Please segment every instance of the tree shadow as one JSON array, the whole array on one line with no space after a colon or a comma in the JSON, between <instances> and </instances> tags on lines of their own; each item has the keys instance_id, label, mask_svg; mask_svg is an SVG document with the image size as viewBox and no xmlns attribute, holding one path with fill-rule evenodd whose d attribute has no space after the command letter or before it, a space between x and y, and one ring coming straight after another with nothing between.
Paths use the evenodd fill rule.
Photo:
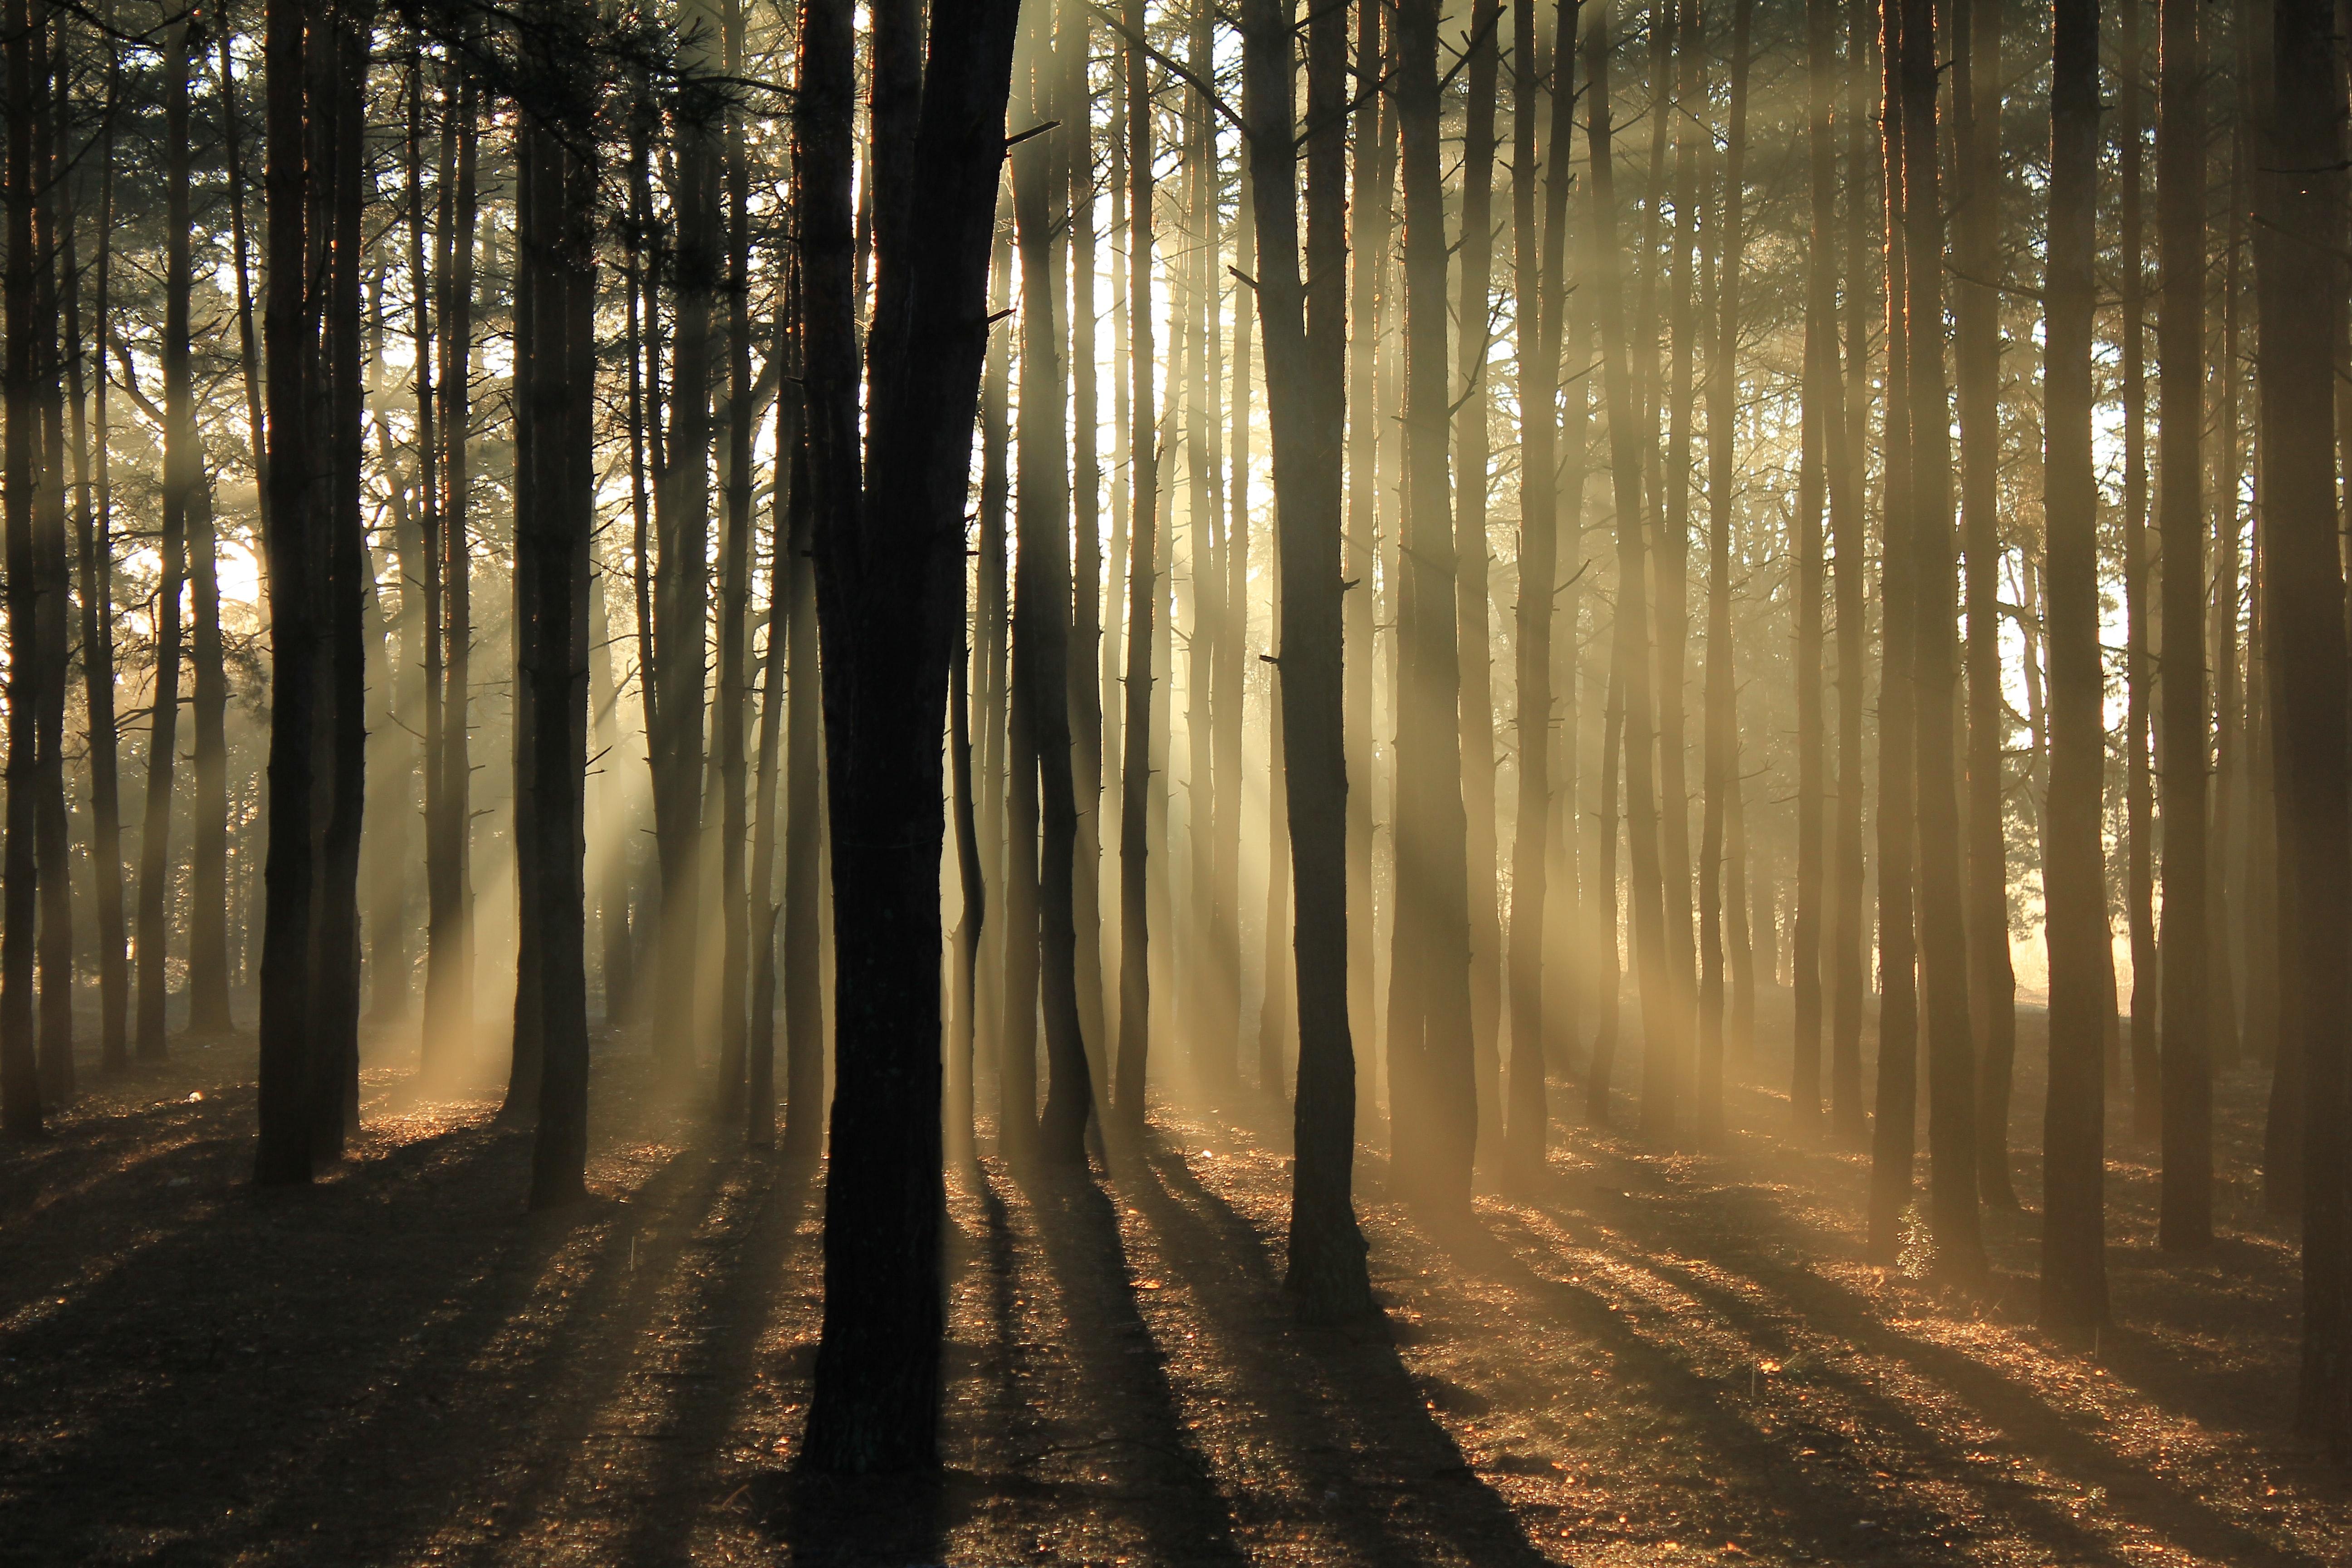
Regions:
<instances>
[{"instance_id":1,"label":"tree shadow","mask_svg":"<svg viewBox=\"0 0 2352 1568\"><path fill-rule=\"evenodd\" d=\"M1253 1408L1252 1433L1281 1452L1293 1497L1252 1496L1244 1500L1262 1525L1308 1523L1348 1562L1386 1568L1455 1561L1504 1567L1547 1563L1511 1504L1479 1479L1395 1350L1384 1319L1339 1328L1299 1325L1273 1266L1268 1236L1200 1182L1180 1153L1157 1140L1117 1188L1154 1230L1169 1268L1182 1278L1238 1376L1229 1381Z\"/></svg>"},{"instance_id":2,"label":"tree shadow","mask_svg":"<svg viewBox=\"0 0 2352 1568\"><path fill-rule=\"evenodd\" d=\"M1740 1335L1762 1353L1786 1359L1801 1348L1786 1331L1790 1323L1895 1364L1947 1390L2000 1432L2017 1450L2087 1490L2105 1494L2111 1510L2180 1546L2216 1560L2292 1568L2319 1568L2316 1559L2276 1545L2212 1510L2105 1443L2033 1389L1964 1352L1910 1335L1883 1321L1865 1296L1809 1269L1765 1258L1761 1243L1777 1233L1797 1243L1793 1224L1759 1203L1742 1222L1751 1244L1734 1249L1690 1246L1688 1237L1664 1237L1759 1292L1762 1302L1708 1277L1708 1272L1654 1252L1624 1258L1685 1291L1714 1321ZM1864 1412L1871 1427L1949 1470L2011 1526L2073 1560L2125 1563L2112 1544L2063 1510L2010 1484L1992 1493L1966 1474L1969 1443L1931 1428L1907 1405L1878 1393L1854 1375L1817 1366L1805 1374ZM1696 1373L1666 1349L1641 1337L1599 1296L1537 1272L1490 1235L1478 1263L1569 1309L1577 1323L1645 1347L1641 1355L1655 1368L1658 1396L1692 1412L1724 1400L1722 1386ZM1654 1205L1641 1205L1599 1184L1586 1195L1592 1210L1622 1233L1659 1234ZM1903 1502L1880 1500L1873 1505L1899 1528L1932 1538L1938 1528L1935 1516ZM1566 1196L1532 1205L1564 1226L1583 1217ZM1825 1454L1846 1446L1843 1434L1815 1426L1802 1438Z\"/></svg>"}]
</instances>

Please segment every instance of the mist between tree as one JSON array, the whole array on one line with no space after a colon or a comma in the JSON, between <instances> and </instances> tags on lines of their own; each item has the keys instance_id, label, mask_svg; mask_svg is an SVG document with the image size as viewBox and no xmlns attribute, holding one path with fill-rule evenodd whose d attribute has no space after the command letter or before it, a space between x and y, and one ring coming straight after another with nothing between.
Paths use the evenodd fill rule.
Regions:
<instances>
[{"instance_id":1,"label":"mist between tree","mask_svg":"<svg viewBox=\"0 0 2352 1568\"><path fill-rule=\"evenodd\" d=\"M1044 1280L1295 1393L1328 1351L1368 1380L1424 1394L1374 1419L1370 1451L1435 1441L1486 1476L1423 1545L1486 1519L1513 1558L1643 1535L1629 1515L1548 1532L1583 1475L1559 1387L1499 1393L1461 1283L1635 1277L1687 1296L1676 1363L1745 1366L1750 1394L1772 1352L1748 1316L1677 1268L1726 1269L1867 1383L1937 1334L2019 1382L2002 1415L2043 1465L2074 1358L2136 1346L2123 1376L2165 1419L2247 1442L2232 1486L2347 1436L2345 572L2338 489L2352 448L2335 13L2311 0L7 0L4 442L5 861L0 863L0 1198L20 1217L131 1194L155 1085L285 1213L480 1140L513 1205L583 1247L723 1158L807 1310L772 1445L807 1475L929 1474L988 1422L972 1360ZM1222 1476L1219 1426L1180 1350L1107 1415L1161 1409ZM2216 1305L2236 1333L2227 1396L2171 1391ZM1721 1513L1740 1554L1831 1560L1850 1547ZM1560 1304L1562 1346L1602 1342L1629 1297ZM2269 1550L2326 1555L2341 1522L2244 1523ZM832 1493L758 1493L797 1553ZM1765 1257L1782 1235L1849 1295L1812 1296Z\"/></svg>"}]
</instances>

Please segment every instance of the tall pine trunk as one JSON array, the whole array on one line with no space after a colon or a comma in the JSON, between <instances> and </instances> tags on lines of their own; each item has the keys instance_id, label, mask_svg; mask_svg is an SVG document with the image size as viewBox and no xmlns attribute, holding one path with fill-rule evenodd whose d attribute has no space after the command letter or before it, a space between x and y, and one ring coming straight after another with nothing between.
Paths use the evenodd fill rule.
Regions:
<instances>
[{"instance_id":1,"label":"tall pine trunk","mask_svg":"<svg viewBox=\"0 0 2352 1568\"><path fill-rule=\"evenodd\" d=\"M2106 1313L2103 1189L2105 994L2100 954L2107 941L2102 814L2105 740L2103 719L2104 671L2098 635L2097 494L2092 438L2098 93L2098 0L2061 0L2054 9L2044 378L2047 558L2046 623L2050 643L2052 761L2044 876L2050 973L2049 1067L2045 1109L2041 1321L2049 1327L2077 1331L2100 1324ZM2005 1061L1988 1061L1983 1114L2006 1114ZM2007 1190L2006 1147L1990 1133L1983 1140L1984 1173ZM1989 1020L1988 1053L2003 1048L2003 1018ZM2000 980L2006 963L1979 966L1979 982ZM1985 937L2006 945L2005 922Z\"/></svg>"},{"instance_id":2,"label":"tall pine trunk","mask_svg":"<svg viewBox=\"0 0 2352 1568\"><path fill-rule=\"evenodd\" d=\"M1158 594L1158 445L1154 416L1150 258L1153 246L1154 161L1149 58L1143 44L1144 0L1126 0L1124 14L1129 195L1129 364L1131 379L1129 454L1130 523L1120 792L1118 1042L1113 1104L1120 1122L1131 1131L1143 1127L1151 1018L1147 916L1155 609Z\"/></svg>"}]
</instances>

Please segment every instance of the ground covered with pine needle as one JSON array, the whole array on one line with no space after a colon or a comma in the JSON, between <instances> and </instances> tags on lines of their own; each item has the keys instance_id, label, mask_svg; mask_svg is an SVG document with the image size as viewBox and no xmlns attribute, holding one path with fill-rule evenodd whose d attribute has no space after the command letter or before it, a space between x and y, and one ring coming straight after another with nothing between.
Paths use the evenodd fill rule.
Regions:
<instances>
[{"instance_id":1,"label":"ground covered with pine needle","mask_svg":"<svg viewBox=\"0 0 2352 1568\"><path fill-rule=\"evenodd\" d=\"M2263 1217L2255 1167L2265 1074L2249 1067L2221 1080L2216 1247L2180 1258L2156 1249L2153 1164L2116 1109L2109 1225L2115 1323L2093 1346L2058 1342L2034 1330L2040 1018L2025 1015L2014 1131L2024 1213L1987 1213L1993 1279L1963 1294L1862 1260L1863 1151L1790 1141L1783 1096L1735 1086L1722 1149L1665 1152L1575 1124L1583 1088L1559 1092L1550 1179L1534 1196L1480 1195L1467 1221L1434 1228L1384 1197L1377 1156L1358 1167L1381 1321L1345 1331L1296 1326L1279 1284L1288 1169L1281 1116L1242 1094L1221 1114L1159 1114L1149 1147L1084 1180L1018 1179L992 1159L951 1179L944 1471L927 1480L835 1481L794 1471L820 1315L818 1181L741 1149L691 1110L653 1110L642 1047L600 1043L591 1205L562 1216L524 1215L529 1133L496 1122L494 1097L416 1100L395 1071L367 1073L367 1125L351 1157L309 1192L251 1188L252 1045L226 1040L92 1086L38 1144L0 1146L0 1563L37 1564L1430 1564L1853 1563L2337 1565L2352 1560L2352 1471L2294 1442L2290 1425L2299 1303L2293 1226Z\"/></svg>"}]
</instances>

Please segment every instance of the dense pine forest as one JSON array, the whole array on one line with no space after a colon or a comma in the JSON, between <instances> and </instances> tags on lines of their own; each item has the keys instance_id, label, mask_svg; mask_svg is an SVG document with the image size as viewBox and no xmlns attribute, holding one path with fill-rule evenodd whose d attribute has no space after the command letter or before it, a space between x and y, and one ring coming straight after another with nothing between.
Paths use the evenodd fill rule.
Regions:
<instances>
[{"instance_id":1,"label":"dense pine forest","mask_svg":"<svg viewBox=\"0 0 2352 1568\"><path fill-rule=\"evenodd\" d=\"M0 0L0 1563L2332 1563L2352 1557L2352 10L2298 0Z\"/></svg>"}]
</instances>

